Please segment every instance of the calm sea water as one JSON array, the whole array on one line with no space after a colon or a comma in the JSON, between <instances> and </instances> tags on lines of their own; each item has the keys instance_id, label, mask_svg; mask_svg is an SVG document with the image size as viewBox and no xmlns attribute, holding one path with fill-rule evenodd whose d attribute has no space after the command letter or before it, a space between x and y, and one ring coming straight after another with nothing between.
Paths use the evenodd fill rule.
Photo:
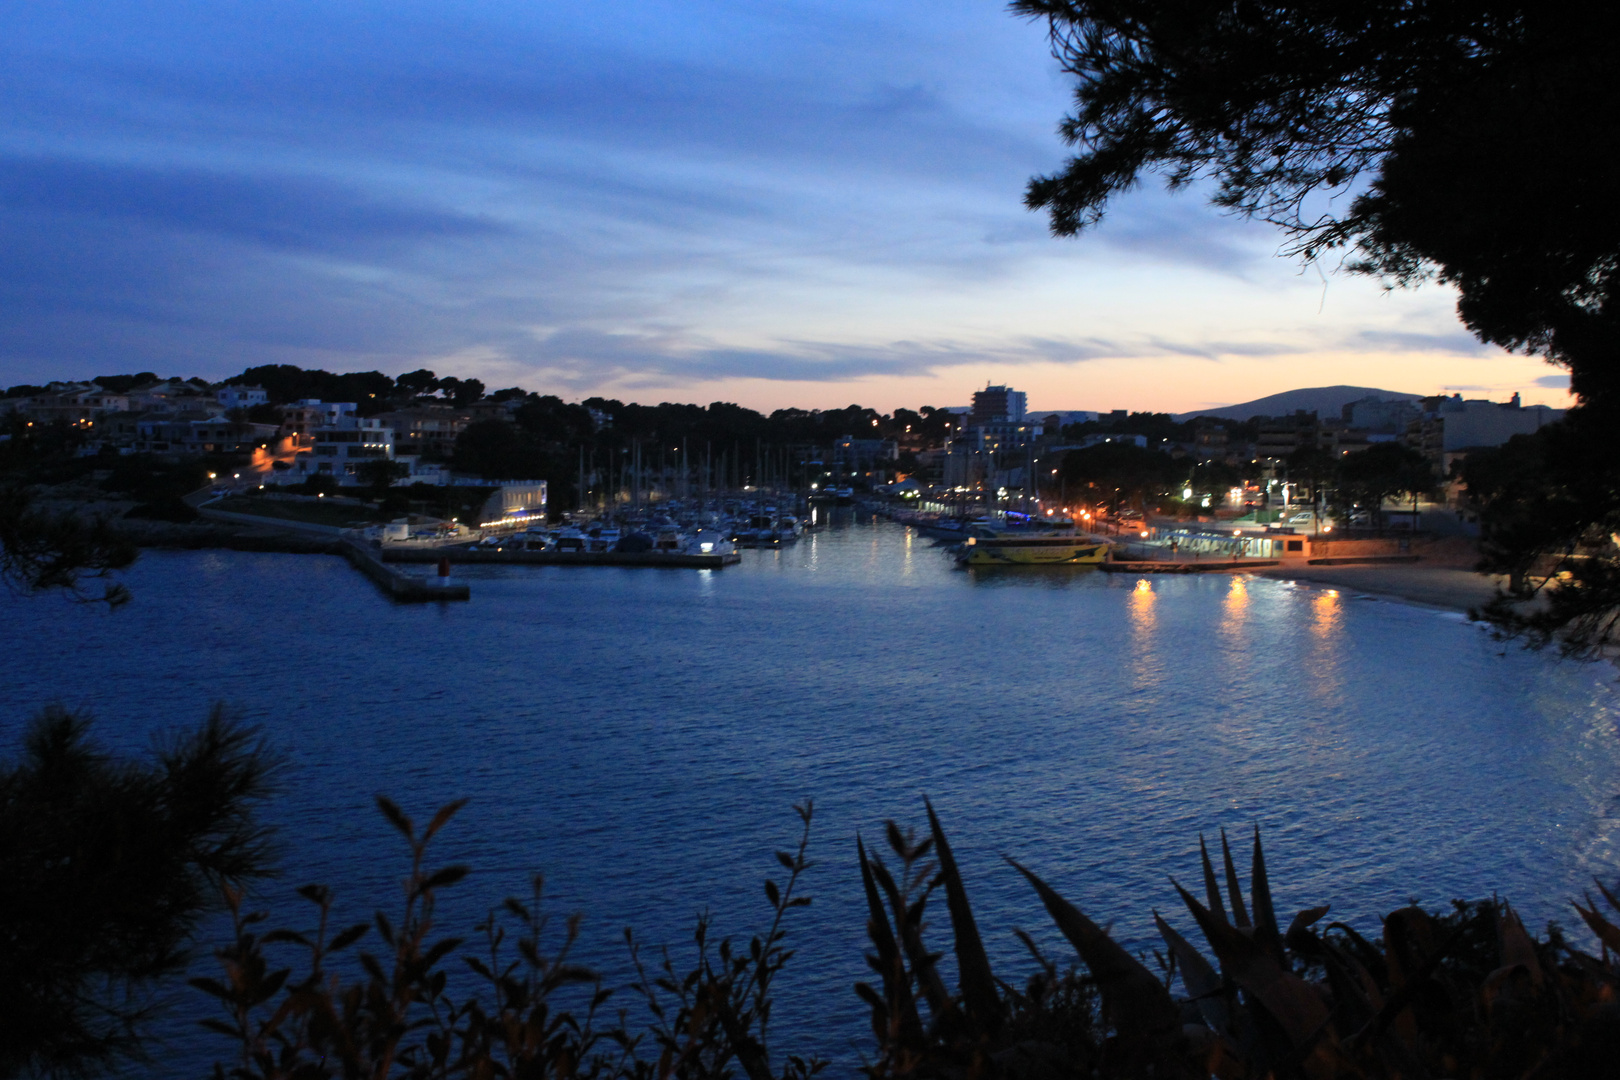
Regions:
<instances>
[{"instance_id":1,"label":"calm sea water","mask_svg":"<svg viewBox=\"0 0 1620 1080\"><path fill-rule=\"evenodd\" d=\"M1000 975L1022 977L1015 924L1054 942L1036 899L1001 858L1017 857L1133 946L1152 944L1151 908L1178 909L1168 878L1197 879L1197 836L1227 830L1263 829L1280 913L1331 902L1336 916L1376 930L1376 915L1412 898L1429 905L1501 892L1535 923L1573 921L1565 902L1596 875L1620 874L1620 709L1612 667L1573 665L1503 647L1456 615L1261 579L1187 576L1143 580L1071 569L967 573L898 525L846 517L788 550L751 552L727 571L469 567L470 604L397 607L337 557L149 551L127 577L136 601L115 614L47 598L1 598L0 744L10 748L30 714L52 700L96 713L106 743L138 750L159 730L198 722L218 700L260 725L286 757L285 792L271 810L285 841L285 877L266 898L289 921L304 917L285 893L306 880L333 884L344 912L359 917L395 898L403 850L371 805L385 791L421 820L453 797L472 799L437 849L477 871L446 902L445 921L463 925L544 869L553 913L584 912L583 958L622 979L625 925L645 941L685 948L696 912L711 909L719 933L762 930L771 853L796 839L795 801L815 799L810 906L789 927L800 952L780 984L779 1045L850 1059L865 1030L850 984L863 976L864 917L853 847L857 833L880 842L885 818L920 825L927 794L949 830ZM190 1062L202 1038L173 1052ZM941 910L935 942L949 941Z\"/></svg>"}]
</instances>

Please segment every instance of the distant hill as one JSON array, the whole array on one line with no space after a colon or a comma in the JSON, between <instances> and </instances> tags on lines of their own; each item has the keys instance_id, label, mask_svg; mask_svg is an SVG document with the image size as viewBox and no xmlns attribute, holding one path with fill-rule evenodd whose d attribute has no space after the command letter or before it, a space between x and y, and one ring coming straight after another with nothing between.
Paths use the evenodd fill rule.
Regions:
<instances>
[{"instance_id":1,"label":"distant hill","mask_svg":"<svg viewBox=\"0 0 1620 1080\"><path fill-rule=\"evenodd\" d=\"M1321 417L1338 417L1345 404L1371 396L1384 400L1417 401L1423 396L1374 388L1339 385L1335 386L1293 390L1234 405L1200 409L1175 415L1179 423L1202 415L1243 421L1256 416L1290 416L1298 410L1314 411Z\"/></svg>"}]
</instances>

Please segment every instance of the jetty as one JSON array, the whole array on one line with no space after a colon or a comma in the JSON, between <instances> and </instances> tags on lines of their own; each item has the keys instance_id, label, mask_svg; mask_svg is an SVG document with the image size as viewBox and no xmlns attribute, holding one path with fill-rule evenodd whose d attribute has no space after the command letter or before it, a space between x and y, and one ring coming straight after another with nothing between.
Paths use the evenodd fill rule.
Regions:
<instances>
[{"instance_id":1,"label":"jetty","mask_svg":"<svg viewBox=\"0 0 1620 1080\"><path fill-rule=\"evenodd\" d=\"M396 547L389 545L376 551L381 563L436 563L446 559L452 564L605 566L717 569L740 562L741 556L735 550L722 553L702 553L652 550L643 552L608 551L502 550L461 545L453 546Z\"/></svg>"},{"instance_id":2,"label":"jetty","mask_svg":"<svg viewBox=\"0 0 1620 1080\"><path fill-rule=\"evenodd\" d=\"M470 588L464 583L453 583L444 575L423 577L404 573L386 566L374 551L352 540L345 540L340 549L350 563L373 580L396 601L408 603L462 601L470 600Z\"/></svg>"}]
</instances>

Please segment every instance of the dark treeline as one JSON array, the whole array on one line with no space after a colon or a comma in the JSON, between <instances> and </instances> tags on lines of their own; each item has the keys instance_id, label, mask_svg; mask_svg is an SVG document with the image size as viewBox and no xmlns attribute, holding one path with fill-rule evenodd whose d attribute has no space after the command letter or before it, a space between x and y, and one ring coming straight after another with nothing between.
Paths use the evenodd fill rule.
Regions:
<instances>
[{"instance_id":1,"label":"dark treeline","mask_svg":"<svg viewBox=\"0 0 1620 1080\"><path fill-rule=\"evenodd\" d=\"M1124 412L1117 414L1103 414L1096 420L1067 425L1061 431L1066 438L1080 438L1095 434L1131 434L1145 437L1150 447L1165 443L1192 443L1201 432L1216 428L1224 429L1230 443L1254 442L1259 436L1261 417L1255 417L1242 421L1214 416L1201 416L1178 422L1171 414L1148 412Z\"/></svg>"},{"instance_id":2,"label":"dark treeline","mask_svg":"<svg viewBox=\"0 0 1620 1080\"><path fill-rule=\"evenodd\" d=\"M889 414L857 404L826 410L787 408L765 413L731 403L646 405L594 396L576 404L514 386L489 392L481 380L444 377L423 368L393 378L376 371L343 373L279 364L252 367L223 381L224 385L263 387L269 402L244 410L243 419L276 423L287 405L306 399L353 402L365 418L423 406L476 411L457 439L449 461L460 471L490 479L533 478L549 482L553 505L567 507L608 490L623 491L649 477L665 477L678 472L691 488L757 485L804 486L835 442L843 438L937 442L951 432L955 417L944 408L897 409ZM152 372L98 376L94 382L118 393L161 380ZM10 397L42 392L42 387L18 386L7 393ZM206 389L205 379L181 380Z\"/></svg>"}]
</instances>

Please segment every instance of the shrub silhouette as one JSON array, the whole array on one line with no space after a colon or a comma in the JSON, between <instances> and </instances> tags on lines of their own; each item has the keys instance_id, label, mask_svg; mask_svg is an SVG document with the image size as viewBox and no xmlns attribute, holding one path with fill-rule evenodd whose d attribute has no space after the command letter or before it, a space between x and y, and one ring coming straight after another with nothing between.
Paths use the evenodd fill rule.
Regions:
<instances>
[{"instance_id":1,"label":"shrub silhouette","mask_svg":"<svg viewBox=\"0 0 1620 1080\"><path fill-rule=\"evenodd\" d=\"M0 1077L22 1074L78 1075L141 1056L143 1026L157 1010L162 982L186 969L189 943L202 917L215 906L221 886L233 888L267 872L267 832L255 821L254 808L269 792L270 758L252 730L234 724L217 708L199 730L161 744L151 762L115 759L90 740L88 719L53 706L33 720L17 763L0 766Z\"/></svg>"},{"instance_id":2,"label":"shrub silhouette","mask_svg":"<svg viewBox=\"0 0 1620 1080\"><path fill-rule=\"evenodd\" d=\"M1062 970L1018 930L1037 965L1022 989L994 976L950 845L933 807L925 803L929 828L920 839L890 821L884 834L893 868L857 838L874 980L855 987L870 1009L872 1048L860 1071L872 1078L1222 1077L1239 1078L1551 1077L1600 1075L1620 1058L1620 930L1590 897L1575 907L1601 944L1598 957L1576 949L1556 931L1534 940L1505 901L1459 902L1447 913L1405 907L1383 917L1383 938L1371 942L1340 921L1317 930L1329 908L1310 907L1282 923L1276 914L1259 834L1255 832L1247 897L1223 832L1220 875L1201 840L1202 898L1172 882L1211 959L1155 911L1153 919L1166 947L1150 963L1132 955L1032 870L1013 862L1081 962ZM377 804L410 845L412 862L401 913L329 935L331 896L320 886L301 890L320 912L314 932L258 931L263 915L243 915L239 891L227 894L236 922L235 940L219 952L226 978L195 983L224 1003L230 1019L208 1024L238 1043L238 1061L214 1075L244 1080L303 1077L545 1077L807 1080L826 1067L819 1059L773 1054L767 1042L773 983L793 953L785 944L785 916L810 900L795 893L805 868L812 808L798 807L803 829L796 851L776 854L787 879L765 884L772 922L744 948L713 940L706 918L696 926L697 961L683 968L667 953L651 972L627 931L637 977L628 990L652 1018L643 1028L603 1013L614 992L569 957L579 923L569 920L553 955L545 954L540 877L525 901L510 899L476 927L477 953L462 938L434 936L434 895L462 879L464 867L427 868L425 846L462 804L446 805L421 832L386 798ZM926 941L928 906L942 891L959 986L950 990ZM383 947L358 954L359 975L349 981L329 971L328 960L373 934ZM447 990L446 962L457 956L481 984L462 999ZM266 949L282 943L306 952L301 974L268 963ZM582 995L573 1009L558 1000L566 986ZM1599 884L1602 901L1620 913L1620 899Z\"/></svg>"}]
</instances>

